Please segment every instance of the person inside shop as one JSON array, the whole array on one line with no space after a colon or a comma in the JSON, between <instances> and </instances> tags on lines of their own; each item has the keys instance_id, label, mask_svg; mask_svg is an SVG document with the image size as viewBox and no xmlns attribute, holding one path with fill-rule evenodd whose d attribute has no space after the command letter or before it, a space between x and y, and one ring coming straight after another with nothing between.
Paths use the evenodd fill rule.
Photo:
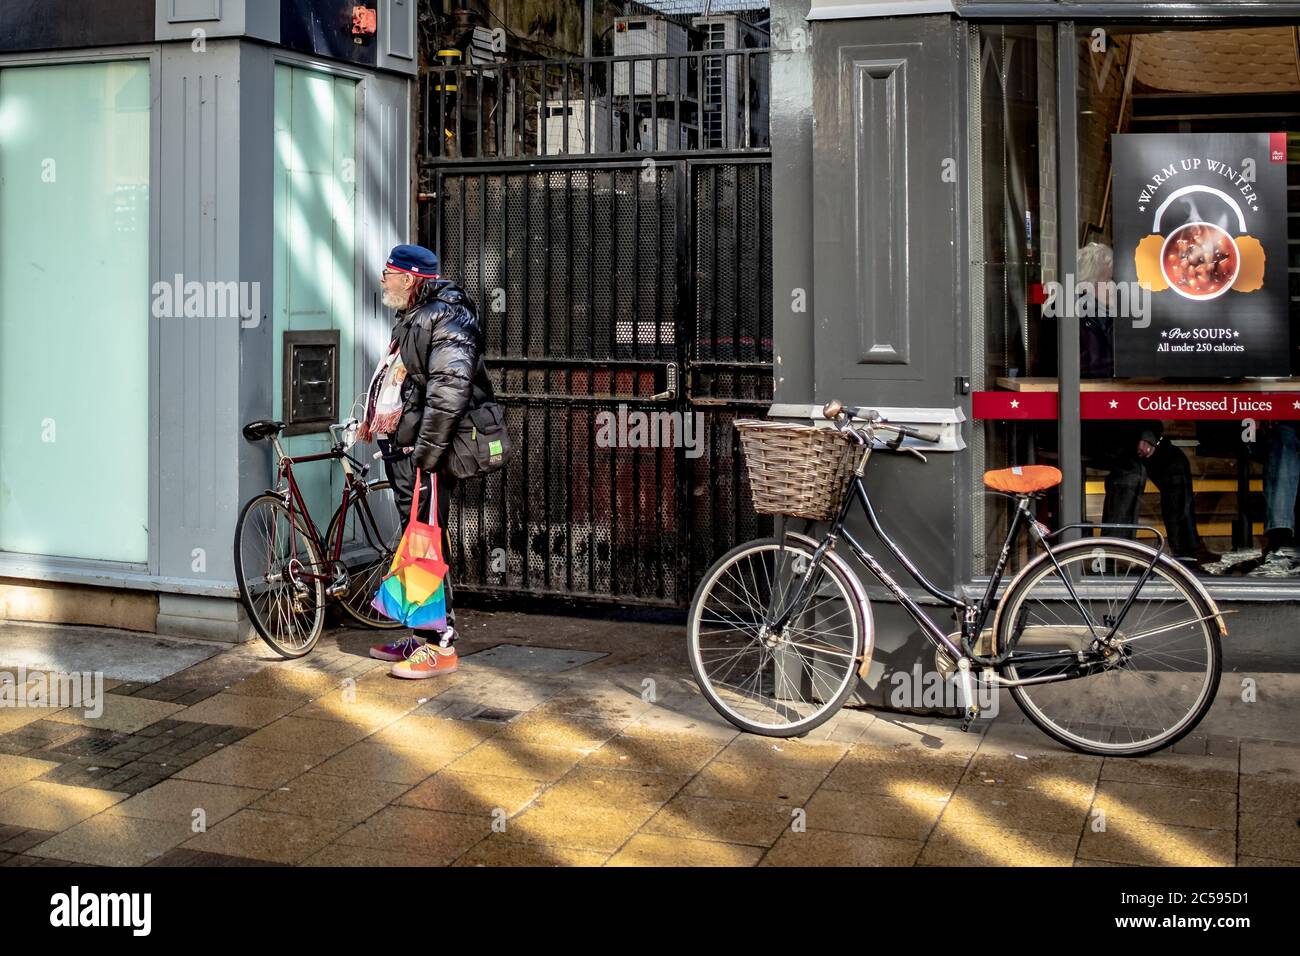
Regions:
<instances>
[{"instance_id":1,"label":"person inside shop","mask_svg":"<svg viewBox=\"0 0 1300 956\"><path fill-rule=\"evenodd\" d=\"M1120 524L1138 524L1147 479L1157 486L1169 550L1179 560L1193 568L1218 558L1205 547L1196 530L1191 466L1184 452L1165 437L1163 423L1157 420L1131 421L1082 421L1082 449L1086 465L1107 470L1102 522ZM1081 299L1092 289L1094 301L1089 308L1080 308L1080 377L1112 379L1114 303L1110 295L1114 256L1110 246L1092 241L1078 251L1078 286ZM1121 536L1134 537L1136 533L1126 532Z\"/></svg>"},{"instance_id":2,"label":"person inside shop","mask_svg":"<svg viewBox=\"0 0 1300 956\"><path fill-rule=\"evenodd\" d=\"M1264 465L1263 485L1265 505L1264 541L1262 550L1254 545L1230 550L1222 555L1219 560L1203 566L1203 570L1214 576L1245 575L1255 578L1300 578L1300 553L1295 542L1296 499L1300 484L1300 432L1295 421L1260 422L1259 441L1264 446L1261 452ZM1224 422L1235 435L1240 425L1235 422Z\"/></svg>"},{"instance_id":3,"label":"person inside shop","mask_svg":"<svg viewBox=\"0 0 1300 956\"><path fill-rule=\"evenodd\" d=\"M1297 430L1297 423L1290 421L1272 422L1267 434L1268 450L1264 474L1265 520L1265 542L1261 562L1248 572L1251 577L1290 578L1300 577L1300 554L1295 543L1295 514L1297 494L1300 489L1300 434Z\"/></svg>"}]
</instances>

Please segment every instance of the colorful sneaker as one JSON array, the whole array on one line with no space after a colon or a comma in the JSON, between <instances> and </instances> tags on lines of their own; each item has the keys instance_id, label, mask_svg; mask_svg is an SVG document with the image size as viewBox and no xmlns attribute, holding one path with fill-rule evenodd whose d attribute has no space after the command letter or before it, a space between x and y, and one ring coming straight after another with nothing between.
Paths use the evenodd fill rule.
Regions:
<instances>
[{"instance_id":1,"label":"colorful sneaker","mask_svg":"<svg viewBox=\"0 0 1300 956\"><path fill-rule=\"evenodd\" d=\"M406 660L394 664L390 671L391 676L407 679L425 679L453 672L458 668L458 657L454 648L444 648L430 643L421 647Z\"/></svg>"},{"instance_id":2,"label":"colorful sneaker","mask_svg":"<svg viewBox=\"0 0 1300 956\"><path fill-rule=\"evenodd\" d=\"M1250 572L1249 576L1256 577L1279 578L1292 578L1300 576L1300 554L1295 547L1280 547L1269 553L1261 565Z\"/></svg>"},{"instance_id":3,"label":"colorful sneaker","mask_svg":"<svg viewBox=\"0 0 1300 956\"><path fill-rule=\"evenodd\" d=\"M379 660L389 662L398 662L406 660L412 656L426 642L412 633L406 637L392 643L372 646L369 653L370 657Z\"/></svg>"}]
</instances>

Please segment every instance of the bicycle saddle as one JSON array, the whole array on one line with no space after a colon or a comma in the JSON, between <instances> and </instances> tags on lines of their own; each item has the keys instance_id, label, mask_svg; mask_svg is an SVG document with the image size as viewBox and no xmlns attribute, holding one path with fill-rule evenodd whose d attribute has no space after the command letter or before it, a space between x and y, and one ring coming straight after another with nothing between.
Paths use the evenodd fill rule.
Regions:
<instances>
[{"instance_id":1,"label":"bicycle saddle","mask_svg":"<svg viewBox=\"0 0 1300 956\"><path fill-rule=\"evenodd\" d=\"M259 420L246 424L241 432L247 441L259 441L279 434L285 427L285 423L281 421Z\"/></svg>"},{"instance_id":2,"label":"bicycle saddle","mask_svg":"<svg viewBox=\"0 0 1300 956\"><path fill-rule=\"evenodd\" d=\"M1061 484L1062 474L1058 468L1045 465L1026 465L985 472L983 479L985 485L995 490L1013 494L1029 494L1051 488Z\"/></svg>"}]
</instances>

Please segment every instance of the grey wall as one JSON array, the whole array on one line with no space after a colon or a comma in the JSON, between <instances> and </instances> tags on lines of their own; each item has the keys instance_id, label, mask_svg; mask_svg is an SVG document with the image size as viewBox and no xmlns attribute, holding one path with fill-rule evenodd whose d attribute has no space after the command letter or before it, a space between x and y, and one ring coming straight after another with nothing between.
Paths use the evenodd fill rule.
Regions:
<instances>
[{"instance_id":1,"label":"grey wall","mask_svg":"<svg viewBox=\"0 0 1300 956\"><path fill-rule=\"evenodd\" d=\"M241 490L237 478L240 437L233 426L239 399L240 330L237 318L150 318L157 324L158 468L158 575L205 585L232 582L231 519ZM239 40L214 40L202 55L181 44L163 44L157 104L159 129L158 174L152 193L158 222L156 280L170 282L177 273L187 282L247 280L241 269L241 117ZM203 572L195 571L195 549L202 549Z\"/></svg>"},{"instance_id":2,"label":"grey wall","mask_svg":"<svg viewBox=\"0 0 1300 956\"><path fill-rule=\"evenodd\" d=\"M155 483L157 573L166 590L234 594L232 554L233 517L240 503L238 411L240 374L240 323L238 318L153 318L156 344L157 472ZM246 172L241 163L240 40L209 40L203 53L194 52L189 44L162 44L156 105L158 129L157 176L151 193L156 207L156 280L170 283L180 273L184 282L237 281L248 279L242 269L240 196ZM229 637L237 611L232 600L162 594L160 598L159 630L211 637Z\"/></svg>"},{"instance_id":3,"label":"grey wall","mask_svg":"<svg viewBox=\"0 0 1300 956\"><path fill-rule=\"evenodd\" d=\"M414 75L418 68L418 51L419 47L416 15L418 0L381 0L377 9L377 65L381 68L408 72Z\"/></svg>"},{"instance_id":4,"label":"grey wall","mask_svg":"<svg viewBox=\"0 0 1300 956\"><path fill-rule=\"evenodd\" d=\"M943 170L964 168L964 74L960 67L962 29L953 18L937 16L823 23L814 26L814 135L813 174L815 403L835 398L860 405L949 408L966 403L956 392L955 379L964 369L966 322L962 175L945 180ZM962 454L934 454L927 465L910 458L876 456L867 480L883 520L930 578L942 586L955 586L963 575L956 557L962 546L958 491Z\"/></svg>"},{"instance_id":5,"label":"grey wall","mask_svg":"<svg viewBox=\"0 0 1300 956\"><path fill-rule=\"evenodd\" d=\"M824 22L812 24L810 52L773 56L774 322L779 400L821 403L833 398L859 405L950 409L968 404L954 386L968 356L964 250L965 82L962 27L948 15ZM968 480L963 452L932 454L928 464L881 454L872 459L867 482L882 522L934 583L954 590L968 572L969 529L961 518ZM868 703L888 703L889 675L923 660L925 669L933 667L931 646L881 589L870 587L878 627L876 663L859 696ZM776 0L772 19L805 28L806 0ZM808 315L790 312L791 288L805 281L812 252ZM898 570L862 521L849 528L893 572ZM933 606L935 620L946 626L952 612ZM944 179L945 168L955 171L955 183ZM920 600L925 592L907 587Z\"/></svg>"},{"instance_id":6,"label":"grey wall","mask_svg":"<svg viewBox=\"0 0 1300 956\"><path fill-rule=\"evenodd\" d=\"M257 325L240 329L238 411L230 427L234 435L248 421L265 418L280 419L281 406L273 391L274 309L274 49L253 44L241 44L241 128L239 144L239 162L246 173L239 201L241 212L241 276L247 281L260 282L261 316ZM236 455L241 503L269 486L273 461L272 451L267 442L249 443L239 436ZM235 516L230 517L232 535Z\"/></svg>"},{"instance_id":7,"label":"grey wall","mask_svg":"<svg viewBox=\"0 0 1300 956\"><path fill-rule=\"evenodd\" d=\"M234 596L233 529L242 502L269 486L273 462L268 444L245 442L239 430L249 420L278 417L279 404L273 393L274 66L279 52L273 47L231 39L208 41L206 53L194 53L188 44L163 45L160 120L162 132L159 182L159 276L166 280L179 271L189 280L235 280L259 284L261 311L255 323L228 319L157 319L159 347L159 573L176 585ZM377 294L377 273L391 246L407 239L410 193L409 81L402 77L343 70L359 77L357 313L363 347L352 357L359 380L365 381L388 335L392 315L381 309ZM234 601L213 602L163 595L159 628L230 639L242 631ZM194 572L194 548L204 549L206 573Z\"/></svg>"},{"instance_id":8,"label":"grey wall","mask_svg":"<svg viewBox=\"0 0 1300 956\"><path fill-rule=\"evenodd\" d=\"M155 27L157 40L192 39L194 30L201 29L206 38L248 36L275 43L280 39L280 0L156 0Z\"/></svg>"},{"instance_id":9,"label":"grey wall","mask_svg":"<svg viewBox=\"0 0 1300 956\"><path fill-rule=\"evenodd\" d=\"M773 280L774 364L774 400L779 403L807 403L813 401L813 337L814 315L812 206L813 198L812 159L813 142L812 85L812 26L804 19L810 8L811 0L773 0L771 7L771 84L770 117L772 152Z\"/></svg>"},{"instance_id":10,"label":"grey wall","mask_svg":"<svg viewBox=\"0 0 1300 956\"><path fill-rule=\"evenodd\" d=\"M243 37L278 44L282 41L280 0L155 0L155 39L192 41L195 29L202 30L205 39ZM374 44L374 62L378 68L414 75L418 70L417 0L376 0L377 34L370 42ZM332 23L334 11L327 5L317 4L314 11L324 22ZM345 33L340 33L343 51L353 50ZM306 9L312 0L300 0ZM331 27L330 36L337 36ZM353 59L349 54L342 59Z\"/></svg>"}]
</instances>

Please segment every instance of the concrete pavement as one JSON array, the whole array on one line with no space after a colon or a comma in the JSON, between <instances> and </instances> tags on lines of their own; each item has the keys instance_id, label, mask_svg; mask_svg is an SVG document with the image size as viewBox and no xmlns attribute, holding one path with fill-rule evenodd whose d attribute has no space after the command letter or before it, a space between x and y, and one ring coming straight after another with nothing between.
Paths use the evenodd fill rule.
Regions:
<instances>
[{"instance_id":1,"label":"concrete pavement","mask_svg":"<svg viewBox=\"0 0 1300 956\"><path fill-rule=\"evenodd\" d=\"M713 712L690 681L680 626L466 610L462 615L459 672L430 681L398 681L365 653L376 632L333 630L304 661L281 662L258 641L233 648L50 626L0 625L0 671L21 664L99 668L107 677L103 715L86 718L78 708L0 708L0 865L895 865L1300 865L1300 675L1225 672L1219 699L1201 728L1170 752L1136 760L1102 759L1067 752L1024 721L1011 701L963 735L952 721L847 709L803 740L779 740L742 735ZM85 634L105 638L98 658Z\"/></svg>"}]
</instances>

